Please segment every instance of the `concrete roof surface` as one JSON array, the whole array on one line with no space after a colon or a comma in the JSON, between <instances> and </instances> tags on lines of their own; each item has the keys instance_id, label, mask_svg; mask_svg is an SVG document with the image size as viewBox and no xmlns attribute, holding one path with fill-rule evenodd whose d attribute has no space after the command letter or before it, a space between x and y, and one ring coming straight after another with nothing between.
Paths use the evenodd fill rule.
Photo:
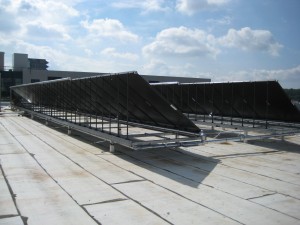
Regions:
<instances>
[{"instance_id":1,"label":"concrete roof surface","mask_svg":"<svg viewBox=\"0 0 300 225\"><path fill-rule=\"evenodd\" d=\"M283 141L278 139L262 140L245 143L229 142L177 149L158 149L138 151L118 147L115 154L109 153L106 145L95 143L98 139L74 132L70 136L60 127L47 126L37 121L24 117L11 114L2 114L0 118L0 224L60 225L119 224L189 224L260 224L264 225L289 224L300 224L300 136L290 136Z\"/></svg>"}]
</instances>

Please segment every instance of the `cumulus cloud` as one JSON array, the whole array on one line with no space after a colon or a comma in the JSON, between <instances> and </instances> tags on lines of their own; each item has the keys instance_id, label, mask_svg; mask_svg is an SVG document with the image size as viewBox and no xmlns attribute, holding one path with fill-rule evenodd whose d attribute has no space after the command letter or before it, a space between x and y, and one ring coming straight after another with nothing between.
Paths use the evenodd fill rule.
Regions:
<instances>
[{"instance_id":1,"label":"cumulus cloud","mask_svg":"<svg viewBox=\"0 0 300 225\"><path fill-rule=\"evenodd\" d=\"M56 49L48 46L42 45L36 45L23 41L16 40L12 43L16 46L15 47L16 52L24 52L28 53L30 57L37 58L45 58L49 62L51 69L61 70L68 71L74 71L97 72L111 72L115 70L112 68L119 68L113 62L109 61L101 60L93 58L88 58L72 54L60 49Z\"/></svg>"},{"instance_id":2,"label":"cumulus cloud","mask_svg":"<svg viewBox=\"0 0 300 225\"><path fill-rule=\"evenodd\" d=\"M199 72L199 65L196 65L193 63L181 61L177 63L170 63L167 61L157 59L153 59L151 60L146 62L139 70L140 74L155 75L164 75L187 77L197 77L202 78L204 77L211 78L211 74L206 72L205 73L201 72Z\"/></svg>"},{"instance_id":3,"label":"cumulus cloud","mask_svg":"<svg viewBox=\"0 0 300 225\"><path fill-rule=\"evenodd\" d=\"M20 22L24 21L27 22L34 20L37 21L42 21L50 23L56 23L60 24L64 22L68 19L74 17L79 16L79 12L72 6L64 3L64 1L42 0L32 0L20 1L8 0L5 5L8 11L15 13L15 17L10 19L20 19Z\"/></svg>"},{"instance_id":4,"label":"cumulus cloud","mask_svg":"<svg viewBox=\"0 0 300 225\"><path fill-rule=\"evenodd\" d=\"M41 17L57 23L61 22L69 17L74 17L79 15L79 12L74 8L63 3L64 2L56 1L42 1L38 0L40 1L32 1L32 5L38 10Z\"/></svg>"},{"instance_id":5,"label":"cumulus cloud","mask_svg":"<svg viewBox=\"0 0 300 225\"><path fill-rule=\"evenodd\" d=\"M14 13L9 10L8 8L1 4L1 1L0 3L0 32L7 33L9 33L18 29L19 29L19 25L13 18L15 17Z\"/></svg>"},{"instance_id":6,"label":"cumulus cloud","mask_svg":"<svg viewBox=\"0 0 300 225\"><path fill-rule=\"evenodd\" d=\"M157 60L153 59L141 68L141 72L144 74L148 74L150 75L154 74L159 75L169 75L171 70L170 66L169 66L164 62L160 60Z\"/></svg>"},{"instance_id":7,"label":"cumulus cloud","mask_svg":"<svg viewBox=\"0 0 300 225\"><path fill-rule=\"evenodd\" d=\"M6 31L13 30L15 35L22 39L32 39L32 37L40 39L57 38L62 40L66 40L70 39L70 35L68 33L68 23L69 19L76 17L80 14L78 11L70 5L65 4L64 1L42 0L33 0L19 1L11 0L3 1L0 0L0 27ZM5 27L2 23L6 23ZM7 35L8 39L10 37Z\"/></svg>"},{"instance_id":8,"label":"cumulus cloud","mask_svg":"<svg viewBox=\"0 0 300 225\"><path fill-rule=\"evenodd\" d=\"M219 25L230 25L232 21L232 18L228 16L226 16L220 19L207 19L206 21L209 23Z\"/></svg>"},{"instance_id":9,"label":"cumulus cloud","mask_svg":"<svg viewBox=\"0 0 300 225\"><path fill-rule=\"evenodd\" d=\"M161 11L165 11L169 10L169 7L165 6L166 2L165 0L149 0L141 1L131 0L128 0L124 1L119 1L112 3L112 6L118 8L126 8L124 9L133 8L140 9L144 12L146 13L149 12Z\"/></svg>"},{"instance_id":10,"label":"cumulus cloud","mask_svg":"<svg viewBox=\"0 0 300 225\"><path fill-rule=\"evenodd\" d=\"M67 40L71 39L70 35L67 32L64 26L57 24L47 24L40 22L31 22L26 25L26 31L29 37L30 35L31 37L31 39L35 39L41 36L42 37L47 37L47 39L60 39Z\"/></svg>"},{"instance_id":11,"label":"cumulus cloud","mask_svg":"<svg viewBox=\"0 0 300 225\"><path fill-rule=\"evenodd\" d=\"M266 70L262 69L258 70L256 69L252 70L234 71L227 74L220 75L216 75L213 77L213 81L250 81L271 80L275 80L279 81L282 86L285 87L299 88L300 80L300 65L297 66L292 68L273 70Z\"/></svg>"},{"instance_id":12,"label":"cumulus cloud","mask_svg":"<svg viewBox=\"0 0 300 225\"><path fill-rule=\"evenodd\" d=\"M222 6L231 1L229 0L177 0L176 7L177 10L183 14L192 15L202 10L211 9Z\"/></svg>"},{"instance_id":13,"label":"cumulus cloud","mask_svg":"<svg viewBox=\"0 0 300 225\"><path fill-rule=\"evenodd\" d=\"M185 27L174 27L172 28L164 29L158 33L152 42L147 45L142 49L144 56L153 57L164 57L173 58L177 57L192 58L210 58L214 59L221 53L223 48L235 48L244 51L252 51L266 53L270 54L272 56L278 56L280 50L283 46L277 42L275 40L271 32L267 30L253 30L250 28L246 27L239 30L229 29L226 35L218 37L199 29L192 29Z\"/></svg>"},{"instance_id":14,"label":"cumulus cloud","mask_svg":"<svg viewBox=\"0 0 300 225\"><path fill-rule=\"evenodd\" d=\"M89 49L84 49L85 54L89 57L93 56L93 51Z\"/></svg>"},{"instance_id":15,"label":"cumulus cloud","mask_svg":"<svg viewBox=\"0 0 300 225\"><path fill-rule=\"evenodd\" d=\"M96 19L91 22L87 21L82 21L80 24L90 32L90 34L100 37L109 37L116 38L122 41L132 41L134 42L138 40L138 36L135 34L127 30L119 20L111 19Z\"/></svg>"},{"instance_id":16,"label":"cumulus cloud","mask_svg":"<svg viewBox=\"0 0 300 225\"><path fill-rule=\"evenodd\" d=\"M249 27L245 27L239 30L231 29L229 29L227 35L223 36L224 37L219 38L219 42L222 46L229 47L238 48L244 50L252 50L266 52L273 56L277 56L279 55L279 51L283 46L277 42L275 40L271 32L267 30L253 30Z\"/></svg>"},{"instance_id":17,"label":"cumulus cloud","mask_svg":"<svg viewBox=\"0 0 300 225\"><path fill-rule=\"evenodd\" d=\"M289 80L298 80L298 85L300 82L300 65L297 66L297 67L285 69L275 70L255 70L253 71L253 75L254 79L261 80L265 79L272 80L283 80L283 81L288 79Z\"/></svg>"},{"instance_id":18,"label":"cumulus cloud","mask_svg":"<svg viewBox=\"0 0 300 225\"><path fill-rule=\"evenodd\" d=\"M130 53L126 52L128 53L123 53L117 52L115 48L105 48L105 49L101 51L101 54L112 57L117 58L118 58L134 61L138 59L138 55L136 54Z\"/></svg>"},{"instance_id":19,"label":"cumulus cloud","mask_svg":"<svg viewBox=\"0 0 300 225\"><path fill-rule=\"evenodd\" d=\"M171 28L163 30L157 34L154 41L143 48L143 52L146 56L157 55L178 57L176 56L184 57L210 57L215 58L220 51L216 48L214 44L215 40L214 36L208 34L204 31L199 29L191 29L184 27L180 27L176 28Z\"/></svg>"}]
</instances>

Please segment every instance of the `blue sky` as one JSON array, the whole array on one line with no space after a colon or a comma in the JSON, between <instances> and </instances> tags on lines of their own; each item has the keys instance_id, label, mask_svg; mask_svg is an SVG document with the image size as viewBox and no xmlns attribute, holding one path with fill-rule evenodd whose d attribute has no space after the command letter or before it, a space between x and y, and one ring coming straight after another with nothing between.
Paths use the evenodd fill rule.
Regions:
<instances>
[{"instance_id":1,"label":"blue sky","mask_svg":"<svg viewBox=\"0 0 300 225\"><path fill-rule=\"evenodd\" d=\"M300 88L300 31L299 27L300 15L300 0L294 0L146 0L142 1L128 0L114 0L110 1L96 0L64 0L60 1L48 0L0 0L0 51L5 51L5 65L10 66L12 53L28 53L30 58L46 58L49 62L49 69L58 70L105 72L119 72L136 70L141 74L204 77L212 78L212 81L251 80L279 80L282 86L288 88Z\"/></svg>"}]
</instances>

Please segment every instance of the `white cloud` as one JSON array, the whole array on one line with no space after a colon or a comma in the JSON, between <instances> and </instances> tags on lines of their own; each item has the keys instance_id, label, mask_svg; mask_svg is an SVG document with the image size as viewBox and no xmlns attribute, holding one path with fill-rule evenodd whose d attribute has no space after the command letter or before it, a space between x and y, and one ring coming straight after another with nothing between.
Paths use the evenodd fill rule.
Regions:
<instances>
[{"instance_id":1,"label":"white cloud","mask_svg":"<svg viewBox=\"0 0 300 225\"><path fill-rule=\"evenodd\" d=\"M138 59L138 55L136 54L130 53L126 52L128 53L123 53L117 52L115 48L105 48L105 49L101 51L101 54L108 56L112 56L111 57L124 59L134 61Z\"/></svg>"},{"instance_id":2,"label":"white cloud","mask_svg":"<svg viewBox=\"0 0 300 225\"><path fill-rule=\"evenodd\" d=\"M46 59L49 63L50 69L68 71L73 71L96 72L121 72L119 71L115 71L119 69L119 68L114 62L102 60L98 58L88 58L72 54L60 49L55 49L48 46L40 46L32 44L27 42L21 41L15 41L12 43L15 47L14 48L16 52L23 52L28 53L29 57L36 58L42 58ZM122 67L120 69L122 72Z\"/></svg>"},{"instance_id":3,"label":"white cloud","mask_svg":"<svg viewBox=\"0 0 300 225\"><path fill-rule=\"evenodd\" d=\"M9 29L14 31L14 36L17 36L21 39L43 39L48 40L50 36L50 39L57 38L61 40L70 40L69 29L69 20L75 17L79 16L79 12L71 5L66 5L63 1L43 0L7 0L4 5L3 1L0 2L0 24L1 26L0 31L7 28L1 24L4 22ZM8 32L3 32L5 36ZM7 39L12 36L7 35Z\"/></svg>"},{"instance_id":4,"label":"white cloud","mask_svg":"<svg viewBox=\"0 0 300 225\"><path fill-rule=\"evenodd\" d=\"M93 51L89 49L84 49L85 54L89 57L92 57L93 55Z\"/></svg>"},{"instance_id":5,"label":"white cloud","mask_svg":"<svg viewBox=\"0 0 300 225\"><path fill-rule=\"evenodd\" d=\"M152 75L158 75L171 76L192 77L205 77L209 78L211 77L209 73L203 73L199 72L199 66L189 62L184 62L184 61L176 63L169 63L165 61L162 60L152 59L141 67L139 71L141 73L139 74Z\"/></svg>"},{"instance_id":6,"label":"white cloud","mask_svg":"<svg viewBox=\"0 0 300 225\"><path fill-rule=\"evenodd\" d=\"M262 69L258 70L252 70L234 71L227 74L224 74L220 76L215 76L213 80L214 81L252 81L271 80L275 80L279 81L282 86L285 87L296 88L300 88L299 83L300 85L300 65L297 66L292 68L285 69L271 70L266 70Z\"/></svg>"},{"instance_id":7,"label":"white cloud","mask_svg":"<svg viewBox=\"0 0 300 225\"><path fill-rule=\"evenodd\" d=\"M79 12L75 9L61 2L57 1L38 1L35 5L39 10L42 14L43 12L42 16L54 20L54 18L57 22L60 21L66 17L71 17L78 16L79 14Z\"/></svg>"},{"instance_id":8,"label":"white cloud","mask_svg":"<svg viewBox=\"0 0 300 225\"><path fill-rule=\"evenodd\" d=\"M79 13L73 6L65 4L63 1L43 0L29 0L23 1L17 0L18 1L11 0L7 2L6 7L9 11L14 13L16 17L11 19L20 19L21 24L22 21L29 22L33 20L60 24L64 22L69 18L79 16Z\"/></svg>"},{"instance_id":9,"label":"white cloud","mask_svg":"<svg viewBox=\"0 0 300 225\"><path fill-rule=\"evenodd\" d=\"M273 80L283 80L283 81L288 79L291 80L295 80L297 79L299 81L298 84L300 83L300 65L299 65L296 67L287 69L273 70L254 70L253 73L254 79L260 80L264 79Z\"/></svg>"},{"instance_id":10,"label":"white cloud","mask_svg":"<svg viewBox=\"0 0 300 225\"><path fill-rule=\"evenodd\" d=\"M183 14L192 15L202 10L211 9L222 6L230 2L232 0L177 0L176 7L177 10Z\"/></svg>"},{"instance_id":11,"label":"white cloud","mask_svg":"<svg viewBox=\"0 0 300 225\"><path fill-rule=\"evenodd\" d=\"M31 37L32 40L40 37L47 37L48 41L50 39L55 39L70 40L71 38L64 26L57 24L47 24L40 22L33 22L26 24L26 31L28 36L32 36Z\"/></svg>"},{"instance_id":12,"label":"white cloud","mask_svg":"<svg viewBox=\"0 0 300 225\"><path fill-rule=\"evenodd\" d=\"M0 3L0 32L7 33L9 33L16 30L20 28L18 23L14 20L15 16L15 14L8 9L10 8L3 6L5 5Z\"/></svg>"},{"instance_id":13,"label":"white cloud","mask_svg":"<svg viewBox=\"0 0 300 225\"><path fill-rule=\"evenodd\" d=\"M185 57L210 57L215 58L220 51L216 48L214 44L215 40L214 36L207 34L205 31L197 29L191 29L184 27L179 27L177 28L171 28L163 30L157 34L155 40L151 43L145 46L143 50L144 55L148 56L155 55L155 56L159 55L173 57L178 57L176 56Z\"/></svg>"},{"instance_id":14,"label":"white cloud","mask_svg":"<svg viewBox=\"0 0 300 225\"><path fill-rule=\"evenodd\" d=\"M147 0L141 1L131 0L128 0L124 1L119 1L112 3L112 6L118 8L122 8L126 9L130 8L134 8L144 10L142 11L146 13L149 12L161 11L165 11L169 10L169 7L165 6L164 6L166 2L165 0Z\"/></svg>"},{"instance_id":15,"label":"white cloud","mask_svg":"<svg viewBox=\"0 0 300 225\"><path fill-rule=\"evenodd\" d=\"M159 75L169 75L171 70L170 66L169 66L165 63L163 61L157 60L151 60L150 62L145 65L141 68L141 73L146 75L154 75L152 74Z\"/></svg>"},{"instance_id":16,"label":"white cloud","mask_svg":"<svg viewBox=\"0 0 300 225\"><path fill-rule=\"evenodd\" d=\"M222 46L238 48L244 50L252 50L266 52L273 56L277 56L279 55L279 51L283 46L277 42L275 40L271 32L267 30L253 30L249 27L245 27L239 30L231 29L230 29L226 35L220 38L219 37L219 42Z\"/></svg>"},{"instance_id":17,"label":"white cloud","mask_svg":"<svg viewBox=\"0 0 300 225\"><path fill-rule=\"evenodd\" d=\"M228 16L226 16L220 19L207 19L206 21L209 23L220 25L230 25L232 21L232 18Z\"/></svg>"},{"instance_id":18,"label":"white cloud","mask_svg":"<svg viewBox=\"0 0 300 225\"><path fill-rule=\"evenodd\" d=\"M279 56L279 51L283 46L275 41L271 32L267 30L253 30L247 27L240 29L242 30L229 29L226 35L218 37L199 29L192 29L185 27L174 27L172 28L164 29L158 33L152 42L144 46L142 50L144 56L148 57L170 59L181 58L182 60L202 58L214 59L221 53L223 48L234 48L246 51L252 51L265 53L265 52L273 56Z\"/></svg>"},{"instance_id":19,"label":"white cloud","mask_svg":"<svg viewBox=\"0 0 300 225\"><path fill-rule=\"evenodd\" d=\"M109 37L116 38L122 41L131 41L135 42L138 40L138 36L135 34L127 30L119 20L111 19L96 19L91 22L87 21L81 21L81 25L85 28L90 32L90 34L100 37Z\"/></svg>"}]
</instances>

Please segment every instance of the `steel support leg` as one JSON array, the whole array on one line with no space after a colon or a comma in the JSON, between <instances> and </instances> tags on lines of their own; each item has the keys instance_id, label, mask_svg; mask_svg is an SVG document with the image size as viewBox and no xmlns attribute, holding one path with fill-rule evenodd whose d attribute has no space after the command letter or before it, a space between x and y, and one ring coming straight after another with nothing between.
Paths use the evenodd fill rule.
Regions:
<instances>
[{"instance_id":1,"label":"steel support leg","mask_svg":"<svg viewBox=\"0 0 300 225\"><path fill-rule=\"evenodd\" d=\"M71 135L72 132L70 127L68 127L68 135Z\"/></svg>"},{"instance_id":2,"label":"steel support leg","mask_svg":"<svg viewBox=\"0 0 300 225\"><path fill-rule=\"evenodd\" d=\"M110 142L110 153L114 153L115 151L115 147L114 142Z\"/></svg>"},{"instance_id":3,"label":"steel support leg","mask_svg":"<svg viewBox=\"0 0 300 225\"><path fill-rule=\"evenodd\" d=\"M206 141L206 136L203 131L202 129L200 133L201 143L204 145Z\"/></svg>"},{"instance_id":4,"label":"steel support leg","mask_svg":"<svg viewBox=\"0 0 300 225\"><path fill-rule=\"evenodd\" d=\"M244 131L244 138L243 142L246 143L247 143L247 141L248 131Z\"/></svg>"}]
</instances>

